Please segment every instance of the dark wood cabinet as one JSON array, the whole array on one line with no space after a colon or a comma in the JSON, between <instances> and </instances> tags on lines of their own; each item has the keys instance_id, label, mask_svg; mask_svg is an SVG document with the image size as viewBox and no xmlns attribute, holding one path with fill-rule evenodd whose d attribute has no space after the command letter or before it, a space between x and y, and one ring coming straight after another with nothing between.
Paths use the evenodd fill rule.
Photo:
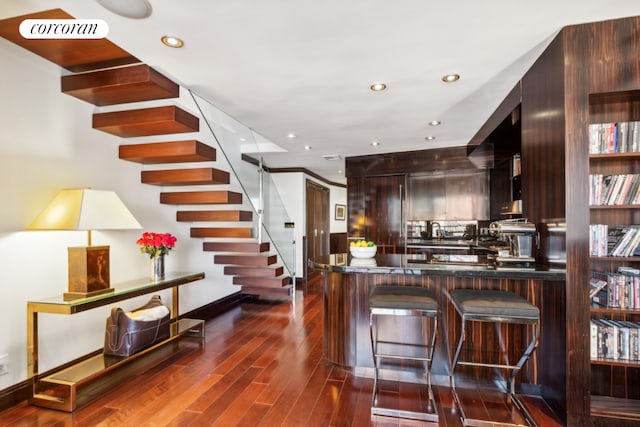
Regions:
<instances>
[{"instance_id":1,"label":"dark wood cabinet","mask_svg":"<svg viewBox=\"0 0 640 427\"><path fill-rule=\"evenodd\" d=\"M365 218L364 239L375 242L380 253L403 253L405 246L404 224L406 219L405 214L406 175L392 175L388 176L369 176L364 179L365 193Z\"/></svg>"}]
</instances>

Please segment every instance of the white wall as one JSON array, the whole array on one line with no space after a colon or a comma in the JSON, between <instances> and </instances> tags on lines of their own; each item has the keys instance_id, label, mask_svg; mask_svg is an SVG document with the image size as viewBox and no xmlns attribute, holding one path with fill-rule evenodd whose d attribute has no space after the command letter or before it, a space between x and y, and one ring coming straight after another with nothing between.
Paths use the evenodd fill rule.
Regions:
<instances>
[{"instance_id":1,"label":"white wall","mask_svg":"<svg viewBox=\"0 0 640 427\"><path fill-rule=\"evenodd\" d=\"M101 109L60 92L60 68L0 38L0 93L2 97L0 108L0 201L0 288L2 292L0 300L0 355L9 354L9 373L0 377L0 390L26 379L26 301L61 295L67 288L67 246L86 246L86 232L24 231L26 227L62 187L88 187L115 191L143 226L145 230L98 232L93 233L93 245L110 245L111 284L116 287L119 282L147 276L149 272L149 258L140 252L135 242L142 231L170 232L178 237L177 248L166 258L167 271L205 272L207 279L183 286L180 294L181 312L192 310L236 291L229 277L222 275L222 266L213 266L213 254L202 252L202 240L189 238L189 224L175 222L176 207L159 204L160 187L140 184L140 170L149 167L118 159L118 144L129 142L91 128L92 113ZM40 369L45 370L101 347L104 339L104 326L110 307L104 307L72 316L44 315L40 316ZM195 112L191 99L183 88L179 102L183 108ZM214 145L211 135L201 134L181 134L184 139L195 138ZM148 296L120 303L126 310L145 303ZM171 301L170 290L159 293L168 305ZM215 167L227 170L220 155ZM233 183L229 187L238 192L237 184Z\"/></svg>"},{"instance_id":2,"label":"white wall","mask_svg":"<svg viewBox=\"0 0 640 427\"><path fill-rule=\"evenodd\" d=\"M346 205L346 188L338 186L329 185L309 175L299 172L293 173L276 173L271 175L281 195L282 200L286 200L285 206L290 217L295 223L296 261L296 273L297 277L303 277L306 269L306 261L303 257L303 238L306 234L306 180L308 179L330 189L330 203L329 214L331 219L330 224L330 233L339 233L347 231L347 221L335 221L334 216L335 204L341 204Z\"/></svg>"}]
</instances>

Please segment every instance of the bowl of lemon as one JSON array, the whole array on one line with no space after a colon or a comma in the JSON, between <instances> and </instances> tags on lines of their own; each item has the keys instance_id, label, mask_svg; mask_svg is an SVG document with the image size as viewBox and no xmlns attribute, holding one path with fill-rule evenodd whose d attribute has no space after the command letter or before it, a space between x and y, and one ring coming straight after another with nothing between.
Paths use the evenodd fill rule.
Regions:
<instances>
[{"instance_id":1,"label":"bowl of lemon","mask_svg":"<svg viewBox=\"0 0 640 427\"><path fill-rule=\"evenodd\" d=\"M377 247L374 242L370 241L362 240L352 241L349 247L352 257L357 258L372 258L376 255Z\"/></svg>"}]
</instances>

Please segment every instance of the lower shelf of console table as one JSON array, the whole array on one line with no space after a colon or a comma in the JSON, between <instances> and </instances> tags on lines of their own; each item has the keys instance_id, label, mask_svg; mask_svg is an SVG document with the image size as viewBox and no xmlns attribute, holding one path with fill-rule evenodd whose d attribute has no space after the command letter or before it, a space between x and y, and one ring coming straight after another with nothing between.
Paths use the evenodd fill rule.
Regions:
<instances>
[{"instance_id":1,"label":"lower shelf of console table","mask_svg":"<svg viewBox=\"0 0 640 427\"><path fill-rule=\"evenodd\" d=\"M176 342L180 338L187 337L199 340L200 345L204 345L204 321L197 319L182 319L170 325L170 337L129 357L123 357L106 355L100 350L71 363L67 366L44 377L34 379L34 393L30 401L33 405L70 412L99 396L107 390L121 384L135 375L145 371L159 364L181 351L180 343Z\"/></svg>"}]
</instances>

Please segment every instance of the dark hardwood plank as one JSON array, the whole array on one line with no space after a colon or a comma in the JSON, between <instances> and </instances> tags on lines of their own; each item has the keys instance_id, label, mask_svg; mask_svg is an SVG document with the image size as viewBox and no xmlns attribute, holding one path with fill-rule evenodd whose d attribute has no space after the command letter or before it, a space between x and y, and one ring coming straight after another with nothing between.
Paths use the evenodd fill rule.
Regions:
<instances>
[{"instance_id":1,"label":"dark hardwood plank","mask_svg":"<svg viewBox=\"0 0 640 427\"><path fill-rule=\"evenodd\" d=\"M71 414L30 406L23 402L0 413L0 426L181 426L305 427L309 426L370 427L461 426L458 410L454 405L450 388L442 385L433 385L439 418L439 423L370 415L373 379L355 376L325 360L322 346L323 316L320 280L314 280L297 291L295 307L285 298L251 298L207 321L205 348L200 347L197 341L181 340L179 353L167 362L133 378L123 385L108 392ZM467 412L503 417L510 414L500 395L478 384L475 389L463 389ZM384 393L403 408L415 409L426 403L426 386L383 380ZM540 426L562 426L541 398L525 396L524 401ZM458 383L467 388L471 382L462 380Z\"/></svg>"}]
</instances>

